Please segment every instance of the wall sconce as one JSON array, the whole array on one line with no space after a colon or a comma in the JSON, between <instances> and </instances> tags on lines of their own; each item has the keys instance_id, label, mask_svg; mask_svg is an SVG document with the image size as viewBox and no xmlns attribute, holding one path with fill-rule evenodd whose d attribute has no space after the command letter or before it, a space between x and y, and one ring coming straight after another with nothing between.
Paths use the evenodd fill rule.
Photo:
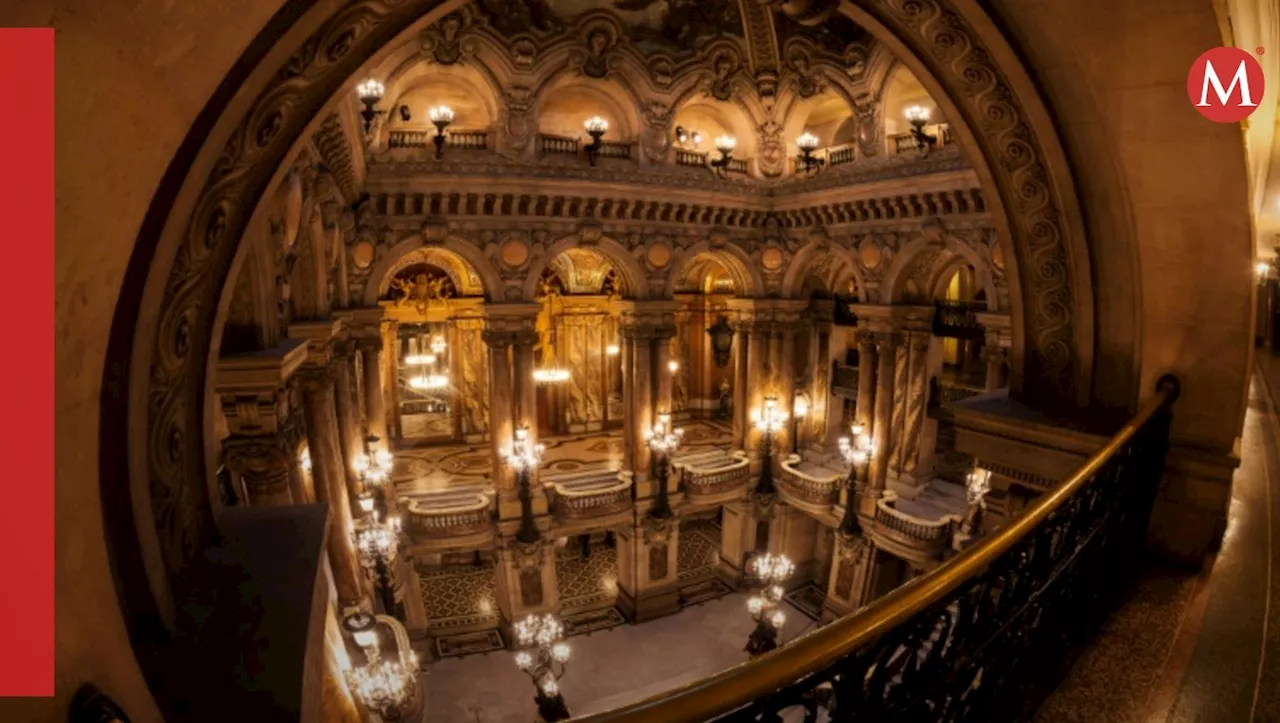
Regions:
<instances>
[{"instance_id":1,"label":"wall sconce","mask_svg":"<svg viewBox=\"0 0 1280 723\"><path fill-rule=\"evenodd\" d=\"M1269 263L1263 261L1255 262L1254 270L1256 280L1260 283L1265 283L1269 277L1271 267Z\"/></svg>"},{"instance_id":2,"label":"wall sconce","mask_svg":"<svg viewBox=\"0 0 1280 723\"><path fill-rule=\"evenodd\" d=\"M584 147L584 149L587 155L590 165L595 166L597 158L602 147L602 138L607 131L609 125L606 120L598 116L594 116L584 121L584 127L588 135L592 138L592 142Z\"/></svg>"},{"instance_id":3,"label":"wall sconce","mask_svg":"<svg viewBox=\"0 0 1280 723\"><path fill-rule=\"evenodd\" d=\"M616 356L620 354L620 349L619 345L615 344L610 344L606 346L605 352L607 356Z\"/></svg>"},{"instance_id":4,"label":"wall sconce","mask_svg":"<svg viewBox=\"0 0 1280 723\"><path fill-rule=\"evenodd\" d=\"M905 109L904 114L911 127L911 133L917 145L917 150L927 153L937 145L937 136L924 133L923 129L930 119L930 111L925 107L918 105L912 105Z\"/></svg>"},{"instance_id":5,"label":"wall sconce","mask_svg":"<svg viewBox=\"0 0 1280 723\"><path fill-rule=\"evenodd\" d=\"M723 177L731 160L733 152L736 147L736 140L733 136L725 135L721 135L716 139L715 146L721 157L708 163Z\"/></svg>"},{"instance_id":6,"label":"wall sconce","mask_svg":"<svg viewBox=\"0 0 1280 723\"><path fill-rule=\"evenodd\" d=\"M678 126L675 131L677 143L686 148L691 147L695 149L699 146L702 140L700 132L693 130L686 129L682 126Z\"/></svg>"},{"instance_id":7,"label":"wall sconce","mask_svg":"<svg viewBox=\"0 0 1280 723\"><path fill-rule=\"evenodd\" d=\"M680 366L679 362L676 360L670 360L667 365L668 369L671 374L675 374L679 370Z\"/></svg>"},{"instance_id":8,"label":"wall sconce","mask_svg":"<svg viewBox=\"0 0 1280 723\"><path fill-rule=\"evenodd\" d=\"M813 154L818 146L820 140L814 135L805 131L796 140L797 146L801 152L797 159L802 166L804 173L809 174L821 168L825 163L824 159L818 158Z\"/></svg>"},{"instance_id":9,"label":"wall sconce","mask_svg":"<svg viewBox=\"0 0 1280 723\"><path fill-rule=\"evenodd\" d=\"M386 111L375 109L375 107L385 96L385 86L375 79L369 78L357 85L357 95L364 107L360 114L366 135L371 134L373 121ZM401 120L406 122L411 119L411 113L406 105L401 105L398 110Z\"/></svg>"},{"instance_id":10,"label":"wall sconce","mask_svg":"<svg viewBox=\"0 0 1280 723\"><path fill-rule=\"evenodd\" d=\"M437 132L433 139L436 151L436 158L441 159L446 143L445 129L453 122L455 116L454 112L449 106L441 105L429 109L428 114L432 124L436 127Z\"/></svg>"}]
</instances>

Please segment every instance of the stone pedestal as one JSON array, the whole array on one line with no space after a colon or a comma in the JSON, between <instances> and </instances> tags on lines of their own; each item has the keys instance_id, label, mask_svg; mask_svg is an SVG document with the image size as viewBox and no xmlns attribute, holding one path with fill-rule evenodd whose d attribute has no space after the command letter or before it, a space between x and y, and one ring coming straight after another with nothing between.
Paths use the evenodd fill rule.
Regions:
<instances>
[{"instance_id":1,"label":"stone pedestal","mask_svg":"<svg viewBox=\"0 0 1280 723\"><path fill-rule=\"evenodd\" d=\"M640 523L617 532L618 582L617 606L631 622L641 622L674 613L679 611L679 581L677 563L679 532L678 520L674 517L665 519L644 518Z\"/></svg>"},{"instance_id":2,"label":"stone pedestal","mask_svg":"<svg viewBox=\"0 0 1280 723\"><path fill-rule=\"evenodd\" d=\"M507 538L499 552L497 588L498 603L504 619L510 623L515 623L530 615L555 611L559 604L557 583L555 571L555 546L547 539L528 544L520 543L512 538Z\"/></svg>"},{"instance_id":3,"label":"stone pedestal","mask_svg":"<svg viewBox=\"0 0 1280 723\"><path fill-rule=\"evenodd\" d=\"M834 538L833 560L827 585L827 592L823 607L821 622L825 623L853 612L865 604L871 586L873 565L875 558L874 544L867 538L861 535L848 536L837 533Z\"/></svg>"}]
</instances>

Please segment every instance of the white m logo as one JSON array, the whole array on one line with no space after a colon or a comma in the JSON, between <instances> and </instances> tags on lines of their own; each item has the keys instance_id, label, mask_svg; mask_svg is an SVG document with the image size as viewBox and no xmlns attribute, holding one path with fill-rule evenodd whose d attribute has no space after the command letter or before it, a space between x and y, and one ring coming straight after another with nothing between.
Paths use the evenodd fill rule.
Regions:
<instances>
[{"instance_id":1,"label":"white m logo","mask_svg":"<svg viewBox=\"0 0 1280 723\"><path fill-rule=\"evenodd\" d=\"M1253 102L1249 84L1245 61L1242 60L1235 73L1228 88L1224 88L1212 62L1206 62L1201 97L1196 107L1208 107L1207 97L1211 83L1222 106L1226 106L1238 84L1241 94L1241 100L1240 107L1256 107L1257 103Z\"/></svg>"}]
</instances>

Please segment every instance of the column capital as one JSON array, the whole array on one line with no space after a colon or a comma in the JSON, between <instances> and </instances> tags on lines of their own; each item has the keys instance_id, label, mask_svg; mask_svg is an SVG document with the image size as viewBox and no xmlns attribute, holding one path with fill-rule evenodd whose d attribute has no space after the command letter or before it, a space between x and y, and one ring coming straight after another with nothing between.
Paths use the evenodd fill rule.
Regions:
<instances>
[{"instance_id":1,"label":"column capital","mask_svg":"<svg viewBox=\"0 0 1280 723\"><path fill-rule=\"evenodd\" d=\"M516 337L516 332L512 331L504 331L492 329L486 329L481 332L482 339L489 348L497 350L503 350L514 345Z\"/></svg>"},{"instance_id":2,"label":"column capital","mask_svg":"<svg viewBox=\"0 0 1280 723\"><path fill-rule=\"evenodd\" d=\"M356 348L363 353L377 355L382 351L383 345L381 337L360 337L354 340Z\"/></svg>"},{"instance_id":3,"label":"column capital","mask_svg":"<svg viewBox=\"0 0 1280 723\"><path fill-rule=\"evenodd\" d=\"M980 353L980 358L989 363L1004 363L1008 361L1009 349L1005 347L999 346L985 345Z\"/></svg>"},{"instance_id":4,"label":"column capital","mask_svg":"<svg viewBox=\"0 0 1280 723\"><path fill-rule=\"evenodd\" d=\"M336 363L331 362L322 364L310 364L300 367L295 376L304 394L308 396L315 395L323 396L332 394L337 371Z\"/></svg>"},{"instance_id":5,"label":"column capital","mask_svg":"<svg viewBox=\"0 0 1280 723\"><path fill-rule=\"evenodd\" d=\"M255 436L233 435L223 440L224 458L227 468L242 477L252 497L268 497L287 492L290 486L290 473L297 460L298 435L291 431L285 434L269 436Z\"/></svg>"}]
</instances>

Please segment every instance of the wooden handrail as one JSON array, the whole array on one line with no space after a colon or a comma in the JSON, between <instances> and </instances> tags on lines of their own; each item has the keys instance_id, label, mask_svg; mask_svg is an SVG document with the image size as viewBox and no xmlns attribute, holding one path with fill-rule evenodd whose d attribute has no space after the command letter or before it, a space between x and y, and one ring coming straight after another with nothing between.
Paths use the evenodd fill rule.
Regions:
<instances>
[{"instance_id":1,"label":"wooden handrail","mask_svg":"<svg viewBox=\"0 0 1280 723\"><path fill-rule=\"evenodd\" d=\"M1033 503L998 533L992 534L933 571L897 589L855 613L809 633L780 648L711 676L621 708L575 719L576 723L700 723L770 696L781 689L826 668L882 638L898 626L927 611L953 591L981 573L1030 535L1082 488L1130 443L1142 428L1178 396L1177 380L1168 377L1161 379L1155 394L1140 406L1139 411L1071 476Z\"/></svg>"}]
</instances>

